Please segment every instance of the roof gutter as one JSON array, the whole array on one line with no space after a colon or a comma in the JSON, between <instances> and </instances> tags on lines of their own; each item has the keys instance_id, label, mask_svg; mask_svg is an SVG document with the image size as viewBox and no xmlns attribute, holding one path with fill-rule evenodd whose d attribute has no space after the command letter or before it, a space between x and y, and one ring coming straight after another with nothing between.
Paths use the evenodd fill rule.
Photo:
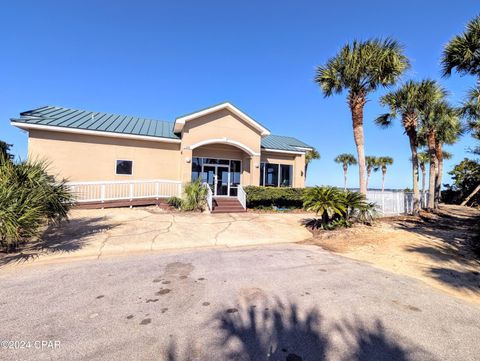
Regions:
<instances>
[{"instance_id":1,"label":"roof gutter","mask_svg":"<svg viewBox=\"0 0 480 361\"><path fill-rule=\"evenodd\" d=\"M305 154L305 152L297 151L299 152L295 151L281 150L278 149L262 148L262 151L265 151L277 153L293 154L300 155Z\"/></svg>"},{"instance_id":2,"label":"roof gutter","mask_svg":"<svg viewBox=\"0 0 480 361\"><path fill-rule=\"evenodd\" d=\"M33 124L18 122L12 119L10 124L21 129L28 130L41 130L57 132L76 134L99 136L117 138L140 140L156 142L181 143L180 139L167 138L163 137L158 137L139 135L116 133L111 132L90 130L74 128L70 128L54 126Z\"/></svg>"}]
</instances>

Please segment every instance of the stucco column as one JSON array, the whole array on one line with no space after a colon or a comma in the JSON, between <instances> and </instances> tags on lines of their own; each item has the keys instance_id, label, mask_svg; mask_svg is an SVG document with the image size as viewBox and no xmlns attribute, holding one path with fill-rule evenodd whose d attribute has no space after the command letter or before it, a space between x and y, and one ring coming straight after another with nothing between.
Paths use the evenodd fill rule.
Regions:
<instances>
[{"instance_id":1,"label":"stucco column","mask_svg":"<svg viewBox=\"0 0 480 361\"><path fill-rule=\"evenodd\" d=\"M251 156L250 161L250 167L251 171L250 174L250 184L255 186L259 186L260 182L260 156L254 155L256 156Z\"/></svg>"},{"instance_id":2,"label":"stucco column","mask_svg":"<svg viewBox=\"0 0 480 361\"><path fill-rule=\"evenodd\" d=\"M192 154L193 154L192 150L188 149L182 149L181 154L180 175L180 179L183 184L184 184L191 181L192 165Z\"/></svg>"},{"instance_id":3,"label":"stucco column","mask_svg":"<svg viewBox=\"0 0 480 361\"><path fill-rule=\"evenodd\" d=\"M294 166L293 173L294 171L293 178L293 187L297 188L301 188L305 187L305 155L303 154L295 157Z\"/></svg>"}]
</instances>

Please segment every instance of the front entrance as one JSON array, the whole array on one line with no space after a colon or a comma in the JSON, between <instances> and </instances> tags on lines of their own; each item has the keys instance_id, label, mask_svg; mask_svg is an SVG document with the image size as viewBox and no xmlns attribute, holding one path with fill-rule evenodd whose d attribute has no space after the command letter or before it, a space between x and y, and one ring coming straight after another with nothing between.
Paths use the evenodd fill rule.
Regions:
<instances>
[{"instance_id":1,"label":"front entrance","mask_svg":"<svg viewBox=\"0 0 480 361\"><path fill-rule=\"evenodd\" d=\"M207 183L212 190L214 196L229 196L229 170L228 166L222 165L203 165L202 173L203 175L203 181Z\"/></svg>"},{"instance_id":2,"label":"front entrance","mask_svg":"<svg viewBox=\"0 0 480 361\"><path fill-rule=\"evenodd\" d=\"M203 182L207 183L210 187L214 196L219 197L236 197L238 193L238 186L240 185L241 171L241 160L210 158L192 157L192 182L200 178Z\"/></svg>"}]
</instances>

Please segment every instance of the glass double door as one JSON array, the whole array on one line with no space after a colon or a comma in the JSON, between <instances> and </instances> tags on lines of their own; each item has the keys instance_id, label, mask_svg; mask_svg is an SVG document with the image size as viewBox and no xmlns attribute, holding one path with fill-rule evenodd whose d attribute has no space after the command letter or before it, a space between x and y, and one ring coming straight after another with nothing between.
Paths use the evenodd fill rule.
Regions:
<instances>
[{"instance_id":1,"label":"glass double door","mask_svg":"<svg viewBox=\"0 0 480 361\"><path fill-rule=\"evenodd\" d=\"M203 177L203 181L207 183L212 190L214 196L229 196L229 167L225 165L203 165L202 171Z\"/></svg>"}]
</instances>

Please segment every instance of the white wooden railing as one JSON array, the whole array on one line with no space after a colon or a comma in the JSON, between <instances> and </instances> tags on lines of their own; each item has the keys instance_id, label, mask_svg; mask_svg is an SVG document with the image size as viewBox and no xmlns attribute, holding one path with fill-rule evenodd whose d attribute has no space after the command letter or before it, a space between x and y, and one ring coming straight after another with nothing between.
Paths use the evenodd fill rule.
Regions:
<instances>
[{"instance_id":1,"label":"white wooden railing","mask_svg":"<svg viewBox=\"0 0 480 361\"><path fill-rule=\"evenodd\" d=\"M167 198L173 196L181 196L182 188L182 183L179 181L163 180L140 180L110 181L88 182L71 182L67 183L71 190L75 195L77 202L102 202L114 200L128 200L152 198Z\"/></svg>"},{"instance_id":2,"label":"white wooden railing","mask_svg":"<svg viewBox=\"0 0 480 361\"><path fill-rule=\"evenodd\" d=\"M211 212L213 209L213 193L209 184L205 182L201 185L207 189L207 194L206 199L209 211Z\"/></svg>"},{"instance_id":3,"label":"white wooden railing","mask_svg":"<svg viewBox=\"0 0 480 361\"><path fill-rule=\"evenodd\" d=\"M246 194L242 186L240 185L238 185L237 196L238 201L239 201L244 209L246 209Z\"/></svg>"}]
</instances>

